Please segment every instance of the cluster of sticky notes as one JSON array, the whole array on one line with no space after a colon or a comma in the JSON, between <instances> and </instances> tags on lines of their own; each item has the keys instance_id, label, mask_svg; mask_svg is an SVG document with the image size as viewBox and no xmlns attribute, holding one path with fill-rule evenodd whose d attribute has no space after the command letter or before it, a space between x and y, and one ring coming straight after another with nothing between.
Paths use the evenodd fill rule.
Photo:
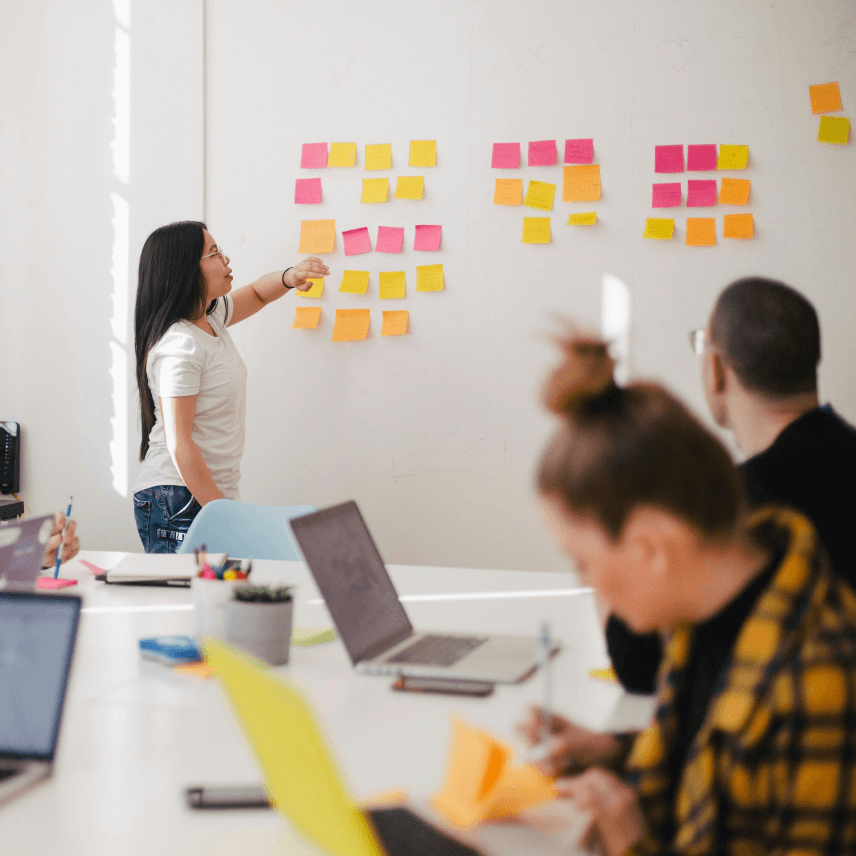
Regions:
<instances>
[{"instance_id":1,"label":"cluster of sticky notes","mask_svg":"<svg viewBox=\"0 0 856 856\"><path fill-rule=\"evenodd\" d=\"M301 146L301 169L318 169L332 167L355 167L357 157L357 142L333 143L325 143L306 143ZM436 167L437 151L436 140L410 140L408 167ZM366 170L383 170L392 168L392 147L390 143L365 144L364 161Z\"/></svg>"},{"instance_id":2,"label":"cluster of sticky notes","mask_svg":"<svg viewBox=\"0 0 856 856\"><path fill-rule=\"evenodd\" d=\"M686 218L686 246L716 246L716 217L703 217L701 218ZM754 219L752 213L723 215L723 238L747 239L754 237ZM647 218L643 238L665 240L672 240L675 232L675 220L671 218Z\"/></svg>"},{"instance_id":3,"label":"cluster of sticky notes","mask_svg":"<svg viewBox=\"0 0 856 856\"><path fill-rule=\"evenodd\" d=\"M398 176L394 193L394 199L420 200L424 197L424 176ZM387 177L379 178L363 179L361 201L363 203L380 203L387 202L389 198L389 181Z\"/></svg>"},{"instance_id":4,"label":"cluster of sticky notes","mask_svg":"<svg viewBox=\"0 0 856 856\"><path fill-rule=\"evenodd\" d=\"M716 180L687 180L686 207L710 207L718 204L739 205L748 205L752 181L744 179L723 178L718 190ZM668 208L681 206L683 199L682 182L668 182L652 184L652 208Z\"/></svg>"},{"instance_id":5,"label":"cluster of sticky notes","mask_svg":"<svg viewBox=\"0 0 856 856\"><path fill-rule=\"evenodd\" d=\"M849 118L824 115L842 110L840 90L838 82L819 84L809 86L810 99L813 114L821 114L818 132L818 141L835 144L847 144L849 140L849 131L850 123Z\"/></svg>"},{"instance_id":6,"label":"cluster of sticky notes","mask_svg":"<svg viewBox=\"0 0 856 856\"><path fill-rule=\"evenodd\" d=\"M749 147L745 145L730 145L720 144L718 154L716 144L691 145L687 146L687 157L685 161L683 144L678 145L655 145L655 173L680 173L691 171L735 170L748 168Z\"/></svg>"},{"instance_id":7,"label":"cluster of sticky notes","mask_svg":"<svg viewBox=\"0 0 856 856\"><path fill-rule=\"evenodd\" d=\"M332 341L354 341L367 339L371 328L371 311L367 309L336 309ZM409 331L409 310L383 310L381 336L386 337L406 335ZM292 329L318 329L322 316L322 306L297 307Z\"/></svg>"},{"instance_id":8,"label":"cluster of sticky notes","mask_svg":"<svg viewBox=\"0 0 856 856\"><path fill-rule=\"evenodd\" d=\"M446 290L443 264L416 265L416 292L433 292ZM379 287L378 296L382 299L401 299L406 297L406 271L381 271L379 275ZM365 295L368 291L370 272L362 270L344 270L338 291L358 295ZM307 291L295 290L295 294L299 297L315 299L321 299L324 293L325 277L307 280L313 285ZM300 318L310 318L306 313L300 313Z\"/></svg>"},{"instance_id":9,"label":"cluster of sticky notes","mask_svg":"<svg viewBox=\"0 0 856 856\"><path fill-rule=\"evenodd\" d=\"M442 225L428 224L417 224L415 228L413 251L428 252L435 252L440 250L442 238ZM379 226L374 251L384 253L401 253L403 249L405 232L404 227ZM358 255L371 252L373 248L368 227L360 227L342 232L345 256Z\"/></svg>"}]
</instances>

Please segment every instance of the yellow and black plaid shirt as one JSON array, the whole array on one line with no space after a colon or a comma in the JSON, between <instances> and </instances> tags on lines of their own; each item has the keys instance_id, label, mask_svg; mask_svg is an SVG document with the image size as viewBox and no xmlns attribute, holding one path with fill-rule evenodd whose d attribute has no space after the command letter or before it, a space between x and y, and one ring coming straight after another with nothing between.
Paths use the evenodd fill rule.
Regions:
<instances>
[{"instance_id":1,"label":"yellow and black plaid shirt","mask_svg":"<svg viewBox=\"0 0 856 856\"><path fill-rule=\"evenodd\" d=\"M652 726L636 739L626 765L626 780L635 787L649 826L649 835L629 851L634 856L654 854L685 854L695 856L816 856L820 854L856 854L856 594L833 574L812 525L798 513L780 509L765 509L753 515L752 527L781 529L788 546L769 586L763 591L738 634L722 688L713 696L703 723L691 745L676 788L671 787L670 754L677 733L676 694L690 657L693 625L678 625L668 640L660 672L656 714Z\"/></svg>"}]
</instances>

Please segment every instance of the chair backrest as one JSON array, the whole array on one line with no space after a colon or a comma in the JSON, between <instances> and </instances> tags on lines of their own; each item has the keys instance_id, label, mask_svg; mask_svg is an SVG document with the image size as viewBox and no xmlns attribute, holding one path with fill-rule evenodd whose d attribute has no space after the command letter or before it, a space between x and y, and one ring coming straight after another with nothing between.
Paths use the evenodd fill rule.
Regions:
<instances>
[{"instance_id":1,"label":"chair backrest","mask_svg":"<svg viewBox=\"0 0 856 856\"><path fill-rule=\"evenodd\" d=\"M213 501L204 506L191 525L179 549L178 553L187 553L204 543L209 552L226 552L230 557L281 560L299 560L300 556L290 531L289 519L316 511L313 505L277 506L262 506L224 499Z\"/></svg>"}]
</instances>

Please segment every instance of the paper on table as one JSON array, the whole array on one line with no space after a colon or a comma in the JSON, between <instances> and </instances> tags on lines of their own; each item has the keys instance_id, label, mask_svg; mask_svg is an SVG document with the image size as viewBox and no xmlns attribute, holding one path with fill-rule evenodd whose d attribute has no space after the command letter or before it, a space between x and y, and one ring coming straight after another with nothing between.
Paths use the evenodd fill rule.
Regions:
<instances>
[{"instance_id":1,"label":"paper on table","mask_svg":"<svg viewBox=\"0 0 856 856\"><path fill-rule=\"evenodd\" d=\"M532 217L524 217L523 221L522 242L532 244L546 244L550 243L551 236L550 227L550 218Z\"/></svg>"},{"instance_id":2,"label":"paper on table","mask_svg":"<svg viewBox=\"0 0 856 856\"><path fill-rule=\"evenodd\" d=\"M715 178L710 180L688 180L687 207L707 207L716 205L717 201L717 186Z\"/></svg>"},{"instance_id":3,"label":"paper on table","mask_svg":"<svg viewBox=\"0 0 856 856\"><path fill-rule=\"evenodd\" d=\"M424 224L415 226L415 232L414 251L440 251L442 235L442 225L431 225Z\"/></svg>"},{"instance_id":4,"label":"paper on table","mask_svg":"<svg viewBox=\"0 0 856 856\"><path fill-rule=\"evenodd\" d=\"M658 218L647 218L643 238L662 239L672 239L674 232L674 219Z\"/></svg>"},{"instance_id":5,"label":"paper on table","mask_svg":"<svg viewBox=\"0 0 856 856\"><path fill-rule=\"evenodd\" d=\"M337 309L336 311L332 341L353 341L366 339L370 328L370 309Z\"/></svg>"},{"instance_id":6,"label":"paper on table","mask_svg":"<svg viewBox=\"0 0 856 856\"><path fill-rule=\"evenodd\" d=\"M495 187L494 204L518 206L522 204L523 192L523 179L495 179Z\"/></svg>"},{"instance_id":7,"label":"paper on table","mask_svg":"<svg viewBox=\"0 0 856 856\"><path fill-rule=\"evenodd\" d=\"M369 281L369 271L364 271L344 270L339 292L363 295L367 293Z\"/></svg>"},{"instance_id":8,"label":"paper on table","mask_svg":"<svg viewBox=\"0 0 856 856\"><path fill-rule=\"evenodd\" d=\"M595 201L601 199L601 180L599 164L563 166L563 201L579 202L584 201Z\"/></svg>"},{"instance_id":9,"label":"paper on table","mask_svg":"<svg viewBox=\"0 0 856 856\"><path fill-rule=\"evenodd\" d=\"M655 173L675 173L684 172L684 158L683 145L659 145L655 147Z\"/></svg>"},{"instance_id":10,"label":"paper on table","mask_svg":"<svg viewBox=\"0 0 856 856\"><path fill-rule=\"evenodd\" d=\"M442 264L435 264L433 265L427 265L417 266L417 281L416 290L419 292L434 291L440 291L444 290L444 277Z\"/></svg>"},{"instance_id":11,"label":"paper on table","mask_svg":"<svg viewBox=\"0 0 856 856\"><path fill-rule=\"evenodd\" d=\"M406 280L404 271L380 272L379 277L379 299L398 299L406 297Z\"/></svg>"},{"instance_id":12,"label":"paper on table","mask_svg":"<svg viewBox=\"0 0 856 856\"><path fill-rule=\"evenodd\" d=\"M708 218L687 218L686 241L686 246L716 246L716 240L715 218L712 217Z\"/></svg>"},{"instance_id":13,"label":"paper on table","mask_svg":"<svg viewBox=\"0 0 856 856\"><path fill-rule=\"evenodd\" d=\"M492 160L491 164L492 168L520 168L520 142L516 143L497 143L493 144Z\"/></svg>"},{"instance_id":14,"label":"paper on table","mask_svg":"<svg viewBox=\"0 0 856 856\"><path fill-rule=\"evenodd\" d=\"M300 297L320 299L323 296L325 277L319 278L308 278L307 281L312 283L311 289L304 291L297 289L294 290L296 295Z\"/></svg>"},{"instance_id":15,"label":"paper on table","mask_svg":"<svg viewBox=\"0 0 856 856\"><path fill-rule=\"evenodd\" d=\"M529 142L528 147L528 166L552 166L557 164L557 148L555 140L543 140L539 141Z\"/></svg>"},{"instance_id":16,"label":"paper on table","mask_svg":"<svg viewBox=\"0 0 856 856\"><path fill-rule=\"evenodd\" d=\"M335 640L335 630L331 627L294 626L292 632L292 644L300 647L309 646Z\"/></svg>"},{"instance_id":17,"label":"paper on table","mask_svg":"<svg viewBox=\"0 0 856 856\"><path fill-rule=\"evenodd\" d=\"M656 208L669 207L676 207L681 205L682 197L682 186L680 182L674 182L672 183L654 183L652 195L652 207Z\"/></svg>"},{"instance_id":18,"label":"paper on table","mask_svg":"<svg viewBox=\"0 0 856 856\"><path fill-rule=\"evenodd\" d=\"M849 137L849 128L850 122L849 118L841 117L833 117L825 115L821 116L818 134L818 141L822 142L840 144L847 144Z\"/></svg>"},{"instance_id":19,"label":"paper on table","mask_svg":"<svg viewBox=\"0 0 856 856\"><path fill-rule=\"evenodd\" d=\"M196 558L192 553L182 554L128 554L113 568L107 571L107 581L137 581L175 579L190 579L197 574Z\"/></svg>"},{"instance_id":20,"label":"paper on table","mask_svg":"<svg viewBox=\"0 0 856 856\"><path fill-rule=\"evenodd\" d=\"M297 204L316 204L322 202L322 187L320 178L309 178L305 179L296 179L295 188L295 195L294 202Z\"/></svg>"},{"instance_id":21,"label":"paper on table","mask_svg":"<svg viewBox=\"0 0 856 856\"><path fill-rule=\"evenodd\" d=\"M390 169L392 165L391 152L391 144L367 144L365 147L365 170L379 170Z\"/></svg>"},{"instance_id":22,"label":"paper on table","mask_svg":"<svg viewBox=\"0 0 856 856\"><path fill-rule=\"evenodd\" d=\"M408 165L412 167L432 167L436 166L436 140L411 140Z\"/></svg>"},{"instance_id":23,"label":"paper on table","mask_svg":"<svg viewBox=\"0 0 856 856\"><path fill-rule=\"evenodd\" d=\"M717 169L723 170L744 169L748 166L749 149L748 145L720 145Z\"/></svg>"},{"instance_id":24,"label":"paper on table","mask_svg":"<svg viewBox=\"0 0 856 856\"><path fill-rule=\"evenodd\" d=\"M400 227L394 227L378 226L378 235L375 247L375 252L392 253L400 253L403 247L404 233L404 228Z\"/></svg>"},{"instance_id":25,"label":"paper on table","mask_svg":"<svg viewBox=\"0 0 856 856\"><path fill-rule=\"evenodd\" d=\"M327 143L321 143L303 144L301 155L301 168L326 168L327 164Z\"/></svg>"},{"instance_id":26,"label":"paper on table","mask_svg":"<svg viewBox=\"0 0 856 856\"><path fill-rule=\"evenodd\" d=\"M838 81L829 83L809 86L812 111L813 114L818 114L830 112L840 111L842 108L839 85Z\"/></svg>"},{"instance_id":27,"label":"paper on table","mask_svg":"<svg viewBox=\"0 0 856 856\"><path fill-rule=\"evenodd\" d=\"M372 248L370 241L369 231L367 227L363 227L345 231L342 232L344 247L344 251L346 256L356 255L371 252Z\"/></svg>"},{"instance_id":28,"label":"paper on table","mask_svg":"<svg viewBox=\"0 0 856 856\"><path fill-rule=\"evenodd\" d=\"M399 199L410 199L417 200L423 198L424 188L424 176L399 176L397 180L394 198Z\"/></svg>"},{"instance_id":29,"label":"paper on table","mask_svg":"<svg viewBox=\"0 0 856 856\"><path fill-rule=\"evenodd\" d=\"M311 306L309 307L297 307L296 309L294 321L292 325L292 329L317 329L321 318L322 310L321 306Z\"/></svg>"},{"instance_id":30,"label":"paper on table","mask_svg":"<svg viewBox=\"0 0 856 856\"><path fill-rule=\"evenodd\" d=\"M754 221L752 213L746 214L737 214L725 215L724 220L724 237L742 239L753 238L754 234Z\"/></svg>"},{"instance_id":31,"label":"paper on table","mask_svg":"<svg viewBox=\"0 0 856 856\"><path fill-rule=\"evenodd\" d=\"M331 143L329 155L327 163L327 167L355 167L357 144L355 143Z\"/></svg>"},{"instance_id":32,"label":"paper on table","mask_svg":"<svg viewBox=\"0 0 856 856\"><path fill-rule=\"evenodd\" d=\"M557 185L544 182L530 180L524 202L525 206L548 211L552 210Z\"/></svg>"},{"instance_id":33,"label":"paper on table","mask_svg":"<svg viewBox=\"0 0 856 856\"><path fill-rule=\"evenodd\" d=\"M301 221L301 233L298 253L329 253L334 251L335 245L335 220L307 220Z\"/></svg>"},{"instance_id":34,"label":"paper on table","mask_svg":"<svg viewBox=\"0 0 856 856\"><path fill-rule=\"evenodd\" d=\"M708 171L717 169L717 149L715 144L705 144L701 145L688 145L687 171Z\"/></svg>"},{"instance_id":35,"label":"paper on table","mask_svg":"<svg viewBox=\"0 0 856 856\"><path fill-rule=\"evenodd\" d=\"M747 205L749 201L751 182L750 180L742 179L722 178L719 199L719 204L742 205Z\"/></svg>"},{"instance_id":36,"label":"paper on table","mask_svg":"<svg viewBox=\"0 0 856 856\"><path fill-rule=\"evenodd\" d=\"M584 213L571 214L569 217L568 225L583 225L581 226L594 225L597 223L597 212L586 212Z\"/></svg>"},{"instance_id":37,"label":"paper on table","mask_svg":"<svg viewBox=\"0 0 856 856\"><path fill-rule=\"evenodd\" d=\"M593 160L593 139L568 139L565 141L564 164L591 164Z\"/></svg>"},{"instance_id":38,"label":"paper on table","mask_svg":"<svg viewBox=\"0 0 856 856\"><path fill-rule=\"evenodd\" d=\"M404 335L408 333L409 314L408 310L385 310L381 313L383 318L382 324L381 337Z\"/></svg>"},{"instance_id":39,"label":"paper on table","mask_svg":"<svg viewBox=\"0 0 856 856\"><path fill-rule=\"evenodd\" d=\"M374 179L363 179L362 186L362 192L361 203L382 203L387 201L389 190L389 179L387 177Z\"/></svg>"}]
</instances>

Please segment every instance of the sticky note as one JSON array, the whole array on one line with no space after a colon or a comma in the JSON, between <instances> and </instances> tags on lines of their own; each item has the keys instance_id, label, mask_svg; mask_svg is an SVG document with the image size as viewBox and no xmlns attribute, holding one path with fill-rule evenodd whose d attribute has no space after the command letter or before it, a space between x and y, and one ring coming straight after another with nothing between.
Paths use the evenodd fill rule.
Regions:
<instances>
[{"instance_id":1,"label":"sticky note","mask_svg":"<svg viewBox=\"0 0 856 856\"><path fill-rule=\"evenodd\" d=\"M706 144L702 145L688 145L687 166L687 171L708 171L717 169L717 148L715 144Z\"/></svg>"},{"instance_id":2,"label":"sticky note","mask_svg":"<svg viewBox=\"0 0 856 856\"><path fill-rule=\"evenodd\" d=\"M550 218L534 217L523 217L523 223L522 242L533 244L546 244L550 243L551 234L550 231Z\"/></svg>"},{"instance_id":3,"label":"sticky note","mask_svg":"<svg viewBox=\"0 0 856 856\"><path fill-rule=\"evenodd\" d=\"M721 184L719 199L719 204L744 205L748 204L751 186L751 181L743 179L723 178Z\"/></svg>"},{"instance_id":4,"label":"sticky note","mask_svg":"<svg viewBox=\"0 0 856 856\"><path fill-rule=\"evenodd\" d=\"M400 253L403 247L404 231L404 227L394 227L378 226L378 235L375 247L375 252L392 253Z\"/></svg>"},{"instance_id":5,"label":"sticky note","mask_svg":"<svg viewBox=\"0 0 856 856\"><path fill-rule=\"evenodd\" d=\"M492 168L520 168L520 142L517 143L497 143L493 144L492 160L491 165Z\"/></svg>"},{"instance_id":6,"label":"sticky note","mask_svg":"<svg viewBox=\"0 0 856 856\"><path fill-rule=\"evenodd\" d=\"M381 337L405 335L408 331L409 315L409 310L384 310L382 313L382 324Z\"/></svg>"},{"instance_id":7,"label":"sticky note","mask_svg":"<svg viewBox=\"0 0 856 856\"><path fill-rule=\"evenodd\" d=\"M595 679L606 681L612 683L618 683L618 678L612 667L605 667L607 668L593 669L589 670L589 676Z\"/></svg>"},{"instance_id":8,"label":"sticky note","mask_svg":"<svg viewBox=\"0 0 856 856\"><path fill-rule=\"evenodd\" d=\"M400 176L397 180L394 198L399 199L412 199L417 200L422 198L424 189L424 177L420 176Z\"/></svg>"},{"instance_id":9,"label":"sticky note","mask_svg":"<svg viewBox=\"0 0 856 856\"><path fill-rule=\"evenodd\" d=\"M839 85L837 81L830 83L814 85L809 85L812 114L820 114L830 112L840 111L842 108Z\"/></svg>"},{"instance_id":10,"label":"sticky note","mask_svg":"<svg viewBox=\"0 0 856 856\"><path fill-rule=\"evenodd\" d=\"M388 201L389 186L389 182L388 178L378 178L376 179L363 179L362 186L362 192L361 203L380 203Z\"/></svg>"},{"instance_id":11,"label":"sticky note","mask_svg":"<svg viewBox=\"0 0 856 856\"><path fill-rule=\"evenodd\" d=\"M291 641L292 645L303 647L319 644L335 640L336 636L333 627L294 626L292 630L292 637Z\"/></svg>"},{"instance_id":12,"label":"sticky note","mask_svg":"<svg viewBox=\"0 0 856 856\"><path fill-rule=\"evenodd\" d=\"M391 148L391 144L366 144L365 149L365 170L379 170L390 169L392 165Z\"/></svg>"},{"instance_id":13,"label":"sticky note","mask_svg":"<svg viewBox=\"0 0 856 856\"><path fill-rule=\"evenodd\" d=\"M582 225L580 226L595 225L597 222L597 216L596 212L587 212L583 213L572 214L569 216L568 225Z\"/></svg>"},{"instance_id":14,"label":"sticky note","mask_svg":"<svg viewBox=\"0 0 856 856\"><path fill-rule=\"evenodd\" d=\"M322 306L311 306L309 307L297 307L296 310L292 329L314 329L318 327L321 318L322 310Z\"/></svg>"},{"instance_id":15,"label":"sticky note","mask_svg":"<svg viewBox=\"0 0 856 856\"><path fill-rule=\"evenodd\" d=\"M544 140L540 141L529 142L528 149L528 166L552 166L557 164L557 148L555 140Z\"/></svg>"},{"instance_id":16,"label":"sticky note","mask_svg":"<svg viewBox=\"0 0 856 856\"><path fill-rule=\"evenodd\" d=\"M366 339L370 328L370 309L336 309L332 341L353 341Z\"/></svg>"},{"instance_id":17,"label":"sticky note","mask_svg":"<svg viewBox=\"0 0 856 856\"><path fill-rule=\"evenodd\" d=\"M684 156L683 145L659 145L655 147L655 173L675 173L684 172Z\"/></svg>"},{"instance_id":18,"label":"sticky note","mask_svg":"<svg viewBox=\"0 0 856 856\"><path fill-rule=\"evenodd\" d=\"M416 288L417 292L436 291L440 291L444 290L444 277L442 264L435 264L433 265L427 265L417 266L417 283Z\"/></svg>"},{"instance_id":19,"label":"sticky note","mask_svg":"<svg viewBox=\"0 0 856 856\"><path fill-rule=\"evenodd\" d=\"M564 164L591 164L593 160L593 139L568 139L565 141Z\"/></svg>"},{"instance_id":20,"label":"sticky note","mask_svg":"<svg viewBox=\"0 0 856 856\"><path fill-rule=\"evenodd\" d=\"M682 186L680 182L672 183L657 183L653 184L652 201L652 207L656 208L667 207L676 207L681 205L682 199Z\"/></svg>"},{"instance_id":21,"label":"sticky note","mask_svg":"<svg viewBox=\"0 0 856 856\"><path fill-rule=\"evenodd\" d=\"M395 271L393 272L380 272L379 277L379 299L398 299L406 297L406 284L404 271Z\"/></svg>"},{"instance_id":22,"label":"sticky note","mask_svg":"<svg viewBox=\"0 0 856 856\"><path fill-rule=\"evenodd\" d=\"M590 165L563 166L563 201L579 202L586 201L595 201L601 199L601 190L600 167L599 163Z\"/></svg>"},{"instance_id":23,"label":"sticky note","mask_svg":"<svg viewBox=\"0 0 856 856\"><path fill-rule=\"evenodd\" d=\"M662 239L672 239L674 232L674 219L656 218L647 218L643 238Z\"/></svg>"},{"instance_id":24,"label":"sticky note","mask_svg":"<svg viewBox=\"0 0 856 856\"><path fill-rule=\"evenodd\" d=\"M325 278L321 277L322 278L308 278L306 281L312 283L311 288L305 291L299 289L295 289L294 292L299 297L320 299L323 294Z\"/></svg>"},{"instance_id":25,"label":"sticky note","mask_svg":"<svg viewBox=\"0 0 856 856\"><path fill-rule=\"evenodd\" d=\"M356 158L357 144L355 143L331 143L329 155L327 162L327 167L355 167Z\"/></svg>"},{"instance_id":26,"label":"sticky note","mask_svg":"<svg viewBox=\"0 0 856 856\"><path fill-rule=\"evenodd\" d=\"M556 185L554 184L530 180L524 202L525 206L548 211L552 211L556 189Z\"/></svg>"},{"instance_id":27,"label":"sticky note","mask_svg":"<svg viewBox=\"0 0 856 856\"><path fill-rule=\"evenodd\" d=\"M371 252L372 248L370 241L369 231L367 227L363 227L342 232L344 247L344 251L346 256L356 255Z\"/></svg>"},{"instance_id":28,"label":"sticky note","mask_svg":"<svg viewBox=\"0 0 856 856\"><path fill-rule=\"evenodd\" d=\"M307 220L301 221L301 233L298 253L329 253L334 251L335 245L335 220Z\"/></svg>"},{"instance_id":29,"label":"sticky note","mask_svg":"<svg viewBox=\"0 0 856 856\"><path fill-rule=\"evenodd\" d=\"M295 188L295 195L294 202L297 204L316 204L322 202L322 190L320 178L309 178L305 179L296 179Z\"/></svg>"},{"instance_id":30,"label":"sticky note","mask_svg":"<svg viewBox=\"0 0 856 856\"><path fill-rule=\"evenodd\" d=\"M302 144L301 161L301 168L307 168L311 169L320 168L326 168L328 159L327 150L327 142L323 143Z\"/></svg>"},{"instance_id":31,"label":"sticky note","mask_svg":"<svg viewBox=\"0 0 856 856\"><path fill-rule=\"evenodd\" d=\"M717 169L724 170L745 169L748 163L749 149L748 145L720 145Z\"/></svg>"},{"instance_id":32,"label":"sticky note","mask_svg":"<svg viewBox=\"0 0 856 856\"><path fill-rule=\"evenodd\" d=\"M442 235L442 225L416 225L415 232L414 251L440 251Z\"/></svg>"},{"instance_id":33,"label":"sticky note","mask_svg":"<svg viewBox=\"0 0 856 856\"><path fill-rule=\"evenodd\" d=\"M709 180L688 180L687 207L706 207L715 205L717 202L717 183L715 179Z\"/></svg>"},{"instance_id":34,"label":"sticky note","mask_svg":"<svg viewBox=\"0 0 856 856\"><path fill-rule=\"evenodd\" d=\"M369 271L364 271L344 270L339 290L341 292L363 295L367 293L369 281Z\"/></svg>"},{"instance_id":35,"label":"sticky note","mask_svg":"<svg viewBox=\"0 0 856 856\"><path fill-rule=\"evenodd\" d=\"M725 215L724 220L724 237L729 238L739 238L741 239L752 238L754 234L754 222L752 213L738 214Z\"/></svg>"},{"instance_id":36,"label":"sticky note","mask_svg":"<svg viewBox=\"0 0 856 856\"><path fill-rule=\"evenodd\" d=\"M495 179L495 187L494 204L518 206L522 204L523 194L523 179Z\"/></svg>"},{"instance_id":37,"label":"sticky note","mask_svg":"<svg viewBox=\"0 0 856 856\"><path fill-rule=\"evenodd\" d=\"M686 246L716 246L716 240L715 218L712 217L708 218L687 218L686 241Z\"/></svg>"},{"instance_id":38,"label":"sticky note","mask_svg":"<svg viewBox=\"0 0 856 856\"><path fill-rule=\"evenodd\" d=\"M412 167L432 167L436 166L436 140L411 140L408 165Z\"/></svg>"},{"instance_id":39,"label":"sticky note","mask_svg":"<svg viewBox=\"0 0 856 856\"><path fill-rule=\"evenodd\" d=\"M849 118L839 117L833 117L824 115L820 117L820 122L818 136L818 141L829 143L842 144L847 144L849 137Z\"/></svg>"}]
</instances>

